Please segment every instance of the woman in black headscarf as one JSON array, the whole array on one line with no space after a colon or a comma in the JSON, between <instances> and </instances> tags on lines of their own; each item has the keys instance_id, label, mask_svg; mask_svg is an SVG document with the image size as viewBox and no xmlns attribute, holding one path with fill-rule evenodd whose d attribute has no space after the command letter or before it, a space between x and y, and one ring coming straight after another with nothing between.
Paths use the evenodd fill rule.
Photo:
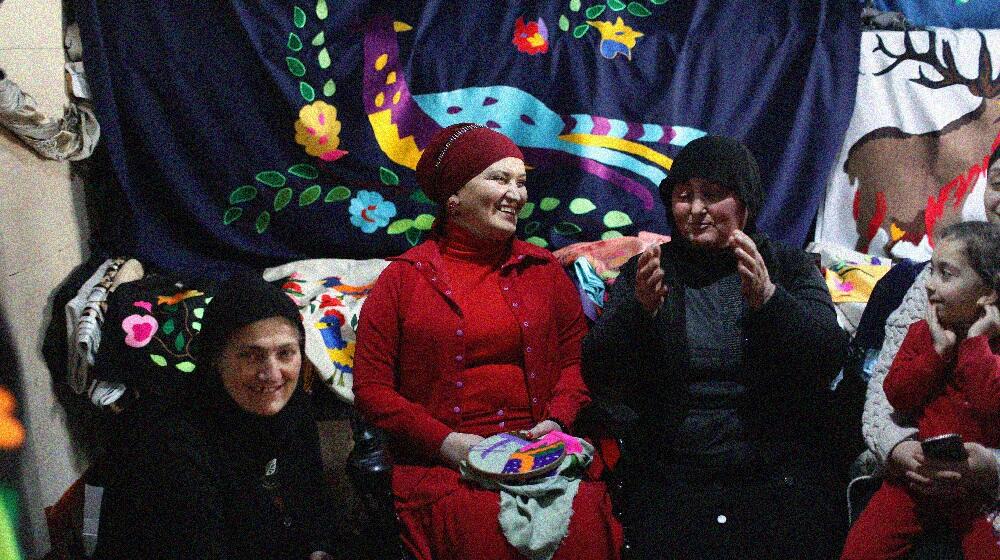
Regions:
<instances>
[{"instance_id":1,"label":"woman in black headscarf","mask_svg":"<svg viewBox=\"0 0 1000 560\"><path fill-rule=\"evenodd\" d=\"M827 558L839 552L841 520L836 512L840 499L828 474L818 422L825 387L839 369L846 342L821 275L807 253L767 239L754 228L764 200L759 170L749 149L732 139L708 135L692 142L680 152L660 189L673 239L628 261L611 289L606 309L584 342L584 373L589 386L615 391L639 416L627 450L626 537L639 558Z\"/></svg>"},{"instance_id":2,"label":"woman in black headscarf","mask_svg":"<svg viewBox=\"0 0 1000 560\"><path fill-rule=\"evenodd\" d=\"M96 559L172 558L213 559L243 558L320 560L330 558L332 525L329 519L332 506L322 472L317 427L300 379L305 339L297 308L283 292L257 277L244 277L223 284L208 307L195 349L198 366L188 390L168 402L148 403L133 414L134 424L112 454L112 472L103 497Z\"/></svg>"}]
</instances>

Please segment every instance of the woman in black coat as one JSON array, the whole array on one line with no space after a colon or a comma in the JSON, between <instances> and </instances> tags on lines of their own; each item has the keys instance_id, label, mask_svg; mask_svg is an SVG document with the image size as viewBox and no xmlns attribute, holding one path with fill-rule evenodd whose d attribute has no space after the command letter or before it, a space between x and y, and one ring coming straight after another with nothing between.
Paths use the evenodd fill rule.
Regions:
<instances>
[{"instance_id":1,"label":"woman in black coat","mask_svg":"<svg viewBox=\"0 0 1000 560\"><path fill-rule=\"evenodd\" d=\"M750 151L736 140L709 135L688 144L675 160L670 174L660 187L673 235L671 242L651 249L628 262L612 287L605 311L583 343L584 372L589 386L612 391L639 415L626 450L625 535L639 558L825 558L837 555L842 541L841 496L829 468L822 436L825 389L839 369L848 337L838 326L829 294L814 262L805 252L768 239L755 231L755 221L764 202L758 167Z\"/></svg>"},{"instance_id":2,"label":"woman in black coat","mask_svg":"<svg viewBox=\"0 0 1000 560\"><path fill-rule=\"evenodd\" d=\"M333 508L323 478L317 429L300 377L303 355L303 331L297 308L283 292L255 276L223 284L207 309L195 348L199 365L188 388L175 398L133 411L133 424L112 451L109 480L103 496L96 558L101 559L328 559L334 527L328 520Z\"/></svg>"}]
</instances>

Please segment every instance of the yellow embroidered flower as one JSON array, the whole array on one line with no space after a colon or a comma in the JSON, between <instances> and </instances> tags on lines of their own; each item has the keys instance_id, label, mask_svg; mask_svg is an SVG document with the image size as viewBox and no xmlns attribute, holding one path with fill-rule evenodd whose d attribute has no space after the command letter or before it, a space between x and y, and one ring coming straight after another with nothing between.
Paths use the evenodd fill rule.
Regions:
<instances>
[{"instance_id":1,"label":"yellow embroidered flower","mask_svg":"<svg viewBox=\"0 0 1000 560\"><path fill-rule=\"evenodd\" d=\"M323 101L317 101L302 108L299 113L299 119L295 124L296 135L295 142L305 147L307 154L318 157L325 161L335 161L349 152L337 149L340 143L339 134L342 125L337 119L337 109Z\"/></svg>"},{"instance_id":2,"label":"yellow embroidered flower","mask_svg":"<svg viewBox=\"0 0 1000 560\"><path fill-rule=\"evenodd\" d=\"M637 39L643 37L643 33L636 31L624 23L621 17L618 17L615 23L604 21L587 21L586 23L597 29L601 34L600 52L606 59L613 59L616 55L621 54L631 61L631 50L635 47Z\"/></svg>"}]
</instances>

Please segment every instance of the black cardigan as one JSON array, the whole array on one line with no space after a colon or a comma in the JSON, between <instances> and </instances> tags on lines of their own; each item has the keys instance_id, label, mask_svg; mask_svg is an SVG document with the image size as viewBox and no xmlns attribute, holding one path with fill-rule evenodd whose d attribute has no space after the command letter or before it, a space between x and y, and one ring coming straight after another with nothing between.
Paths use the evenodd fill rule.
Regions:
<instances>
[{"instance_id":1,"label":"black cardigan","mask_svg":"<svg viewBox=\"0 0 1000 560\"><path fill-rule=\"evenodd\" d=\"M848 337L838 326L829 292L811 257L804 252L759 236L753 236L777 290L760 310L750 311L743 328L745 368L750 387L740 412L758 441L786 444L810 441L800 449L822 451L815 438L821 436L828 415L829 383L841 368ZM628 261L612 286L604 311L583 342L583 373L586 381L596 392L607 391L640 415L629 438L646 455L669 458L675 431L688 412L687 346L684 311L684 285L695 283L705 275L698 265L716 265L692 258L687 250L675 241L661 246L667 296L655 319L645 312L634 293L638 256Z\"/></svg>"},{"instance_id":2,"label":"black cardigan","mask_svg":"<svg viewBox=\"0 0 1000 560\"><path fill-rule=\"evenodd\" d=\"M292 434L276 452L277 470L269 480L276 483L271 491L262 483L268 460L247 452L253 441L250 434L235 433L241 428L227 424L210 410L187 407L168 412L156 422L142 422L148 429L140 430L118 450L108 471L101 513L96 559L243 559L305 559L312 551L323 550L337 556L330 538L336 529L328 485L324 483L317 428L310 414L299 414Z\"/></svg>"}]
</instances>

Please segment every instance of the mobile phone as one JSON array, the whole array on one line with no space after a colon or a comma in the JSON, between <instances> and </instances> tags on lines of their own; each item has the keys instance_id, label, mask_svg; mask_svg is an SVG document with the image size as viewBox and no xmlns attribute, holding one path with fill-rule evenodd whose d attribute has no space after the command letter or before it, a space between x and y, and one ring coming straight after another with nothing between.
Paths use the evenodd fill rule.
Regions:
<instances>
[{"instance_id":1,"label":"mobile phone","mask_svg":"<svg viewBox=\"0 0 1000 560\"><path fill-rule=\"evenodd\" d=\"M960 435L956 433L949 433L924 439L920 444L925 458L949 461L961 461L965 459L967 455Z\"/></svg>"}]
</instances>

